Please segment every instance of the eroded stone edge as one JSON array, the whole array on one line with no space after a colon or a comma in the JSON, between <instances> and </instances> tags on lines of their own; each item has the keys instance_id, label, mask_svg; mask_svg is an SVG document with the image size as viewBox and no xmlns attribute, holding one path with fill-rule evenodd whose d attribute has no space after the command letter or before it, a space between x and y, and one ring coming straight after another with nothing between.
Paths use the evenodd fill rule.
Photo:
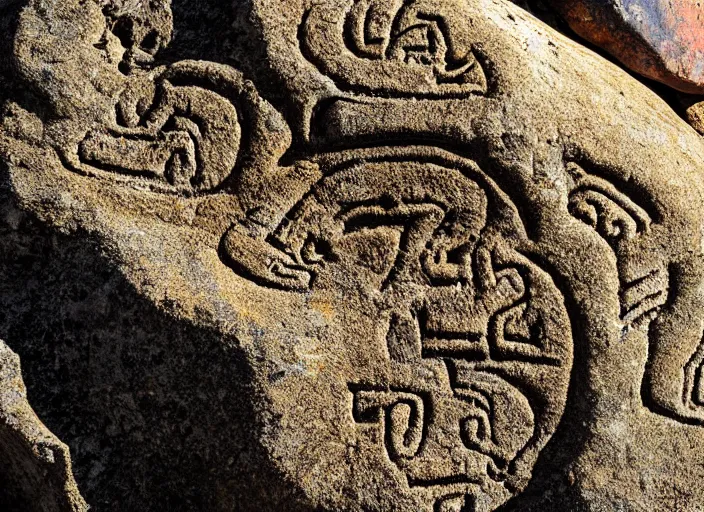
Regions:
<instances>
[{"instance_id":1,"label":"eroded stone edge","mask_svg":"<svg viewBox=\"0 0 704 512\"><path fill-rule=\"evenodd\" d=\"M9 488L3 490L13 502L21 503L28 512L38 511L45 512L85 512L89 508L79 491L73 475L69 448L56 437L39 419L27 400L27 392L21 374L20 358L0 339L0 455L4 463L0 466L0 480L5 481Z\"/></svg>"}]
</instances>

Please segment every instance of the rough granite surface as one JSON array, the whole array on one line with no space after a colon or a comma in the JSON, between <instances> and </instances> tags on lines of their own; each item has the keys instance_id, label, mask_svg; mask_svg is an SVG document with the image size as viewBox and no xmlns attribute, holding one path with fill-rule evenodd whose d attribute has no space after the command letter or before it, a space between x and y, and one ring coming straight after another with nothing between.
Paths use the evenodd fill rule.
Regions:
<instances>
[{"instance_id":1,"label":"rough granite surface","mask_svg":"<svg viewBox=\"0 0 704 512\"><path fill-rule=\"evenodd\" d=\"M704 140L658 95L615 65L556 31L548 14L540 19L506 0L0 0L0 99L0 336L20 359L29 402L24 399L17 359L7 348L0 351L0 501L17 510L96 511L397 511L422 512L547 511L699 511L704 499ZM26 421L9 423L5 394L15 392ZM24 485L20 473L50 475L35 486ZM52 468L37 444L38 434L54 455Z\"/></svg>"}]
</instances>

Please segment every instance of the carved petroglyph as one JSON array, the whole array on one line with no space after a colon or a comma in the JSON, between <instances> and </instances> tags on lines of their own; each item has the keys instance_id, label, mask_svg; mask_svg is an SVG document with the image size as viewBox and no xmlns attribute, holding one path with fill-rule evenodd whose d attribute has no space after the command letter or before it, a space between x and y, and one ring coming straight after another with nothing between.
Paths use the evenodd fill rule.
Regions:
<instances>
[{"instance_id":1,"label":"carved petroglyph","mask_svg":"<svg viewBox=\"0 0 704 512\"><path fill-rule=\"evenodd\" d=\"M247 238L245 224L235 225L224 239L223 248L234 270L264 286L296 291L334 289L372 298L383 331L387 360L378 364L415 375L413 385L393 382L351 382L353 419L360 425L375 425L383 431L383 450L405 476L410 489L424 492L440 511L451 496L471 503L483 493L482 486L498 485L515 493L527 483L535 458L556 428L565 399L571 364L571 334L564 305L549 276L507 244L503 230L510 229L515 236L520 224L497 224L497 209L510 216L511 206L472 163L467 163L466 174L428 162L395 161L352 165L320 180L285 216L268 237ZM437 374L443 368L441 380L427 377ZM493 497L494 505L507 498ZM543 387L550 380L555 388Z\"/></svg>"},{"instance_id":2,"label":"carved petroglyph","mask_svg":"<svg viewBox=\"0 0 704 512\"><path fill-rule=\"evenodd\" d=\"M531 303L532 270L529 265L506 266L497 264L501 250L490 253L485 249L478 249L477 260L489 266L478 269L478 292L473 299L464 292L452 287L439 288L430 293L418 315L420 332L423 337L423 354L438 357L451 357L457 355L484 360L516 360L544 364L559 364L559 357L554 357L551 348L544 344L546 338L544 314Z\"/></svg>"},{"instance_id":3,"label":"carved petroglyph","mask_svg":"<svg viewBox=\"0 0 704 512\"><path fill-rule=\"evenodd\" d=\"M482 483L486 477L509 486L516 483L509 473L511 464L531 441L535 425L535 417L529 400L517 389L503 379L489 373L475 371L468 365L448 360L450 389L430 393L396 389L376 389L359 385L349 386L353 396L353 415L356 422L378 424L384 431L384 446L389 457L405 475L411 488L456 488L464 486L469 497L476 493L474 486ZM457 471L431 476L433 466L438 466L438 454L443 447L452 451L451 458L466 459L465 472ZM477 454L478 458L468 453Z\"/></svg>"},{"instance_id":4,"label":"carved petroglyph","mask_svg":"<svg viewBox=\"0 0 704 512\"><path fill-rule=\"evenodd\" d=\"M241 133L237 111L231 103L217 93L193 86L174 86L168 79L160 80L152 106L138 101L128 105L132 91L128 89L118 105L120 127L112 129L99 129L89 132L79 146L79 156L82 163L103 170L145 176L180 188L211 189L220 184L234 169L240 144ZM145 110L140 117L139 109Z\"/></svg>"},{"instance_id":5,"label":"carved petroglyph","mask_svg":"<svg viewBox=\"0 0 704 512\"><path fill-rule=\"evenodd\" d=\"M172 66L158 76L132 81L121 96L117 105L115 126L97 128L90 131L78 146L78 155L82 168L91 167L106 171L149 178L180 189L211 190L223 182L234 170L238 155L242 136L238 111L234 104L225 95L235 96L246 88L244 82L236 72L210 63L182 62ZM219 77L219 94L203 87L204 76Z\"/></svg>"},{"instance_id":6,"label":"carved petroglyph","mask_svg":"<svg viewBox=\"0 0 704 512\"><path fill-rule=\"evenodd\" d=\"M648 212L605 179L587 173L576 163L568 163L568 171L575 181L575 186L570 194L568 208L572 215L594 229L610 246L618 257L625 246L636 238L648 236L653 222ZM628 326L635 325L642 320L651 321L667 300L668 276L666 268L655 268L644 274L628 280L623 277L623 267L627 262L620 261L620 283L621 320Z\"/></svg>"},{"instance_id":7,"label":"carved petroglyph","mask_svg":"<svg viewBox=\"0 0 704 512\"><path fill-rule=\"evenodd\" d=\"M467 6L460 2L440 4L425 0L337 0L331 5L315 5L307 13L300 30L301 50L325 74L331 77L341 89L357 93L380 93L395 96L407 95L445 97L487 93L487 76L477 57L475 47L467 24L459 24L443 13L446 9L465 10ZM336 30L322 38L321 26L329 24L331 15L336 16Z\"/></svg>"},{"instance_id":8,"label":"carved petroglyph","mask_svg":"<svg viewBox=\"0 0 704 512\"><path fill-rule=\"evenodd\" d=\"M430 415L427 410L430 405L425 405L423 397L411 392L367 389L360 387L350 386L354 397L353 414L357 423L375 423L384 422L386 433L385 443L391 460L398 460L402 458L410 459L416 456L421 448Z\"/></svg>"},{"instance_id":9,"label":"carved petroglyph","mask_svg":"<svg viewBox=\"0 0 704 512\"><path fill-rule=\"evenodd\" d=\"M657 470L681 465L679 448L695 446L704 420L702 199L696 143L650 99L621 76L503 0L253 0L244 2L144 0L54 0L28 0L19 13L12 58L20 84L0 123L0 145L13 153L1 167L3 191L42 221L79 240L87 232L105 251L102 257L158 315L206 330L238 359L236 407L221 407L219 447L228 444L229 414L244 414L251 453L241 451L226 468L270 466L282 477L265 499L291 496L309 510L490 511L516 497L517 509L549 488L582 498L609 483L603 474L636 479L634 504L651 486L643 467L623 472L622 460L641 462L673 439L672 457ZM239 475L226 474L198 493L217 497L219 510L232 510L232 495L247 507L279 510L232 488ZM229 404L219 393L231 383L225 370L225 385L213 379L212 403ZM218 365L223 353L217 350L196 359L208 369ZM598 508L621 490L612 487L589 506ZM118 473L110 466L109 476L85 479L97 488ZM224 466L207 458L208 479ZM87 449L78 475L90 474ZM149 375L150 360L133 370Z\"/></svg>"},{"instance_id":10,"label":"carved petroglyph","mask_svg":"<svg viewBox=\"0 0 704 512\"><path fill-rule=\"evenodd\" d=\"M618 250L619 244L627 242L637 236L647 232L650 228L652 222L648 213L610 183L604 179L588 174L575 163L570 163L567 170L575 179L576 185L570 195L569 207L571 214L596 230L609 244L614 250Z\"/></svg>"},{"instance_id":11,"label":"carved petroglyph","mask_svg":"<svg viewBox=\"0 0 704 512\"><path fill-rule=\"evenodd\" d=\"M181 61L167 67L128 80L108 120L90 129L76 144L57 148L70 168L86 175L104 177L110 176L129 181L137 178L157 191L186 194L216 191L228 178L234 188L242 177L238 170L238 161L252 152L263 136L268 136L270 142L290 137L285 129L275 129L282 126L281 116L260 98L251 83L246 81L239 72L227 66L204 61ZM271 157L261 150L256 158L262 160ZM253 172L260 172L255 163Z\"/></svg>"},{"instance_id":12,"label":"carved petroglyph","mask_svg":"<svg viewBox=\"0 0 704 512\"><path fill-rule=\"evenodd\" d=\"M50 97L51 112L42 136L59 154L65 166L81 174L130 182L159 191L190 195L215 191L230 177L233 187L238 179L237 164L266 139L266 145L275 147L282 138L287 146L290 135L279 113L259 97L253 85L238 71L227 65L201 60L187 60L159 63L159 53L168 47L173 35L173 14L168 0L108 2L91 0L66 10L64 24L74 24L78 39L65 39L58 33L48 41L38 41L27 27L51 22L46 11L29 9L24 12L16 51L34 56L22 64L20 71L28 76L49 68L62 88L40 82L35 84L40 94ZM70 71L61 52L81 51L84 66L76 74ZM269 152L256 148L258 160L269 158ZM67 90L95 90L94 94L76 94Z\"/></svg>"},{"instance_id":13,"label":"carved petroglyph","mask_svg":"<svg viewBox=\"0 0 704 512\"><path fill-rule=\"evenodd\" d=\"M667 299L668 281L667 269L655 268L636 278L628 280L624 277L624 267L629 264L620 257L628 244L638 238L647 236L651 229L652 219L646 211L605 179L588 174L578 164L570 163L567 168L575 181L575 186L570 194L568 208L572 215L594 229L610 246L619 259L621 319L626 326L636 325L642 320L649 321L654 318Z\"/></svg>"},{"instance_id":14,"label":"carved petroglyph","mask_svg":"<svg viewBox=\"0 0 704 512\"><path fill-rule=\"evenodd\" d=\"M704 349L700 330L694 335L678 336L670 330L662 329L658 317L664 308L670 307L672 280L682 276L671 276L672 263L665 261L654 261L649 267L635 266L632 260L637 259L642 251L633 248L644 247L655 225L651 214L606 179L591 175L576 163L568 163L568 170L576 182L569 198L569 211L575 217L591 227L609 244L617 258L620 286L619 292L620 318L626 330L630 328L645 328L649 333L649 357L642 386L643 403L653 411L687 422L704 423L704 411L701 400L701 378ZM688 360L673 357L671 348L678 345Z\"/></svg>"}]
</instances>

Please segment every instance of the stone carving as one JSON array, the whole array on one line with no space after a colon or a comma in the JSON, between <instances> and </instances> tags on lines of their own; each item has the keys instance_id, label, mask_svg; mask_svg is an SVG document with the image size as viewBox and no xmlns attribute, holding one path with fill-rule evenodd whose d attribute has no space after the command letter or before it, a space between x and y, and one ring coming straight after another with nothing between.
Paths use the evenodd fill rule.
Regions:
<instances>
[{"instance_id":1,"label":"stone carving","mask_svg":"<svg viewBox=\"0 0 704 512\"><path fill-rule=\"evenodd\" d=\"M211 64L207 68L194 62L176 64L165 73L146 82L133 84L123 93L117 106L118 127L95 129L89 132L78 147L78 157L82 168L95 168L109 172L139 175L180 188L212 190L234 171L240 143L241 133L237 110L231 102L210 90L187 84L189 79L194 80L210 71L212 77L218 74ZM242 91L242 79L224 69L220 74L226 88L236 94ZM145 97L145 87L151 94ZM153 95L152 104L148 98Z\"/></svg>"},{"instance_id":2,"label":"stone carving","mask_svg":"<svg viewBox=\"0 0 704 512\"><path fill-rule=\"evenodd\" d=\"M652 220L649 214L606 180L588 174L576 164L572 163L567 165L575 180L575 187L570 195L569 204L570 214L592 227L618 254L622 245L627 244L635 238L645 234L651 229ZM621 318L628 327L647 317L652 318L667 299L668 287L667 269L655 268L650 272L629 282L622 280L620 289L621 305Z\"/></svg>"},{"instance_id":3,"label":"stone carving","mask_svg":"<svg viewBox=\"0 0 704 512\"><path fill-rule=\"evenodd\" d=\"M38 40L22 30L34 23L52 23L30 10L24 12L25 23L20 25L17 47L20 53L28 52L34 56L23 62L19 71L30 77L48 66L62 79L62 90L52 103L57 115L48 122L44 133L69 168L90 176L109 174L124 182L131 177L143 178L152 189L164 192L192 193L214 191L236 172L238 159L243 159L265 132L272 141L282 136L270 128L282 125L280 115L258 97L254 88L237 70L212 62L185 60L168 65L156 65L154 56L170 42L173 22L169 1L126 3L120 7L110 3L101 11L97 2L90 1L85 6L68 3L75 11L64 16L80 16L73 21L79 30L86 67L82 74L72 74L57 54L71 50L71 41L56 36L51 47L43 51L46 40ZM82 87L90 79L97 95L78 98L68 91L70 87ZM34 83L43 94L57 96L56 87L46 83ZM103 72L93 79L89 63L95 63ZM89 116L90 123L75 123L82 116Z\"/></svg>"},{"instance_id":4,"label":"stone carving","mask_svg":"<svg viewBox=\"0 0 704 512\"><path fill-rule=\"evenodd\" d=\"M453 2L440 5L436 2L421 0L341 0L327 5L321 4L312 6L306 14L300 29L301 51L324 73L332 78L341 89L362 94L388 94L394 96L426 96L445 97L487 93L488 84L486 74L475 53L476 41L472 40L470 28L467 23L457 23L455 17L447 16L451 10L463 11L463 2ZM335 18L335 31L321 30L329 21L331 16Z\"/></svg>"},{"instance_id":5,"label":"stone carving","mask_svg":"<svg viewBox=\"0 0 704 512\"><path fill-rule=\"evenodd\" d=\"M639 238L646 238L653 226L653 216L606 180L586 173L579 165L570 162L568 169L575 181L575 186L570 194L569 209L572 215L593 228L613 249L619 262L619 285L620 317L626 330L639 326L647 328L657 317L662 308L669 306L671 281L670 270L666 264L660 263L644 270L632 270L628 245ZM671 345L670 334L655 329L650 334L650 368L646 367L642 391L645 404L657 412L676 417L684 421L704 422L698 398L702 360L700 355L704 347L699 335L677 341L685 358L673 359L663 346ZM666 359L670 370L657 372L650 369ZM681 385L673 388L673 383L679 381ZM678 373L684 377L673 378Z\"/></svg>"},{"instance_id":6,"label":"stone carving","mask_svg":"<svg viewBox=\"0 0 704 512\"><path fill-rule=\"evenodd\" d=\"M403 510L424 511L557 510L638 508L694 510L701 502L699 449L704 441L704 297L702 140L640 84L503 0L253 0L248 2L99 0L17 0L16 29L11 35L12 83L0 122L1 193L45 230L81 244L71 268L109 268L124 299L109 330L91 315L68 324L87 345L66 349L90 370L70 378L71 391L105 385L105 397L121 396L115 407L95 398L75 417L57 421L76 456L76 477L89 502L131 511L184 502L199 510ZM32 293L11 280L0 287L0 299L20 312L0 316L0 330L29 353L44 345L43 333L23 343L21 295L34 315L73 315L71 287L51 313L38 311ZM35 383L50 418L61 416L62 384ZM0 242L3 255L13 255L20 223L11 209ZM27 359L37 375L53 375L54 353ZM17 255L14 268L0 257L0 272L17 273L25 261ZM109 309L103 301L81 298L88 312ZM180 500L184 480L193 480L188 500Z\"/></svg>"},{"instance_id":7,"label":"stone carving","mask_svg":"<svg viewBox=\"0 0 704 512\"><path fill-rule=\"evenodd\" d=\"M496 505L506 499L505 490L519 492L530 478L530 468L555 429L566 397L571 361L571 333L563 301L548 276L505 244L502 237L513 236L521 223L501 225L513 212L507 200L471 161L460 172L431 161L381 160L334 169L308 192L267 236L257 238L241 224L235 225L223 238L222 252L235 271L259 284L294 291L329 289L367 295L375 304L375 316L387 331L377 342L385 345L386 360L376 364L391 367L391 375L380 381L357 380L349 383L355 422L380 426L385 452L404 475L411 490L420 489L431 507L442 509L442 502L456 495L472 503L479 497ZM406 372L414 376L409 387L392 376ZM541 387L541 381L551 383L550 389ZM498 485L503 491L484 491ZM442 378L436 373L443 366Z\"/></svg>"},{"instance_id":8,"label":"stone carving","mask_svg":"<svg viewBox=\"0 0 704 512\"><path fill-rule=\"evenodd\" d=\"M652 221L649 215L640 207L631 201L628 197L621 193L607 181L587 174L575 164L568 165L575 178L576 186L570 196L570 213L592 227L616 250L621 242L626 242L649 230Z\"/></svg>"}]
</instances>

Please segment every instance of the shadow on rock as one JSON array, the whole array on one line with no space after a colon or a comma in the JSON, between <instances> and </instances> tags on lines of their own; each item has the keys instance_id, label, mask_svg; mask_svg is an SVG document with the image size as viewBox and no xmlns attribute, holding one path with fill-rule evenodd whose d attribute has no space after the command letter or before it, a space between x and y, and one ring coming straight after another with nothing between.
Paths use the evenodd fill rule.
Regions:
<instances>
[{"instance_id":1,"label":"shadow on rock","mask_svg":"<svg viewBox=\"0 0 704 512\"><path fill-rule=\"evenodd\" d=\"M48 428L70 447L74 472L81 492L93 510L241 510L302 510L266 458L257 438L257 422L251 405L254 398L248 386L249 368L234 339L229 344L216 332L195 326L161 311L139 295L101 254L98 246L83 238L54 234L28 218L0 194L0 335L21 358L30 404Z\"/></svg>"}]
</instances>

